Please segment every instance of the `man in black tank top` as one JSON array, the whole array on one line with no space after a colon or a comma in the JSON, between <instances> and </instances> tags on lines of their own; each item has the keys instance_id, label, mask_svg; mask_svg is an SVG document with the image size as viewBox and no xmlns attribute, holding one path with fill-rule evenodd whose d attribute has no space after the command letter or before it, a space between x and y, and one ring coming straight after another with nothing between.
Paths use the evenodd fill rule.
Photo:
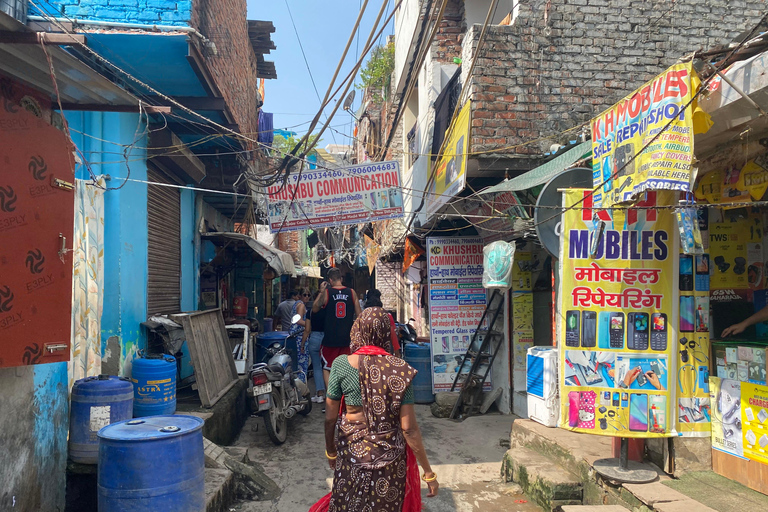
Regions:
<instances>
[{"instance_id":1,"label":"man in black tank top","mask_svg":"<svg viewBox=\"0 0 768 512\"><path fill-rule=\"evenodd\" d=\"M321 356L323 363L324 377L327 386L331 366L336 357L343 354L349 355L350 337L350 332L355 319L361 312L360 307L356 293L353 289L343 286L341 272L336 268L332 268L328 273L328 279L331 284L330 288L325 281L321 285L320 294L312 306L313 315L322 316L324 321L324 335L321 350Z\"/></svg>"}]
</instances>

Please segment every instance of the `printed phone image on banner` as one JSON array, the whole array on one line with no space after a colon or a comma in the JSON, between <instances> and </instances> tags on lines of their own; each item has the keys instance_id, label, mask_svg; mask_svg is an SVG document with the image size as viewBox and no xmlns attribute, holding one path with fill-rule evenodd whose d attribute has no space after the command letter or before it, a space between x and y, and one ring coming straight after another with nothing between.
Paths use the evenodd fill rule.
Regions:
<instances>
[{"instance_id":1,"label":"printed phone image on banner","mask_svg":"<svg viewBox=\"0 0 768 512\"><path fill-rule=\"evenodd\" d=\"M675 422L672 390L676 379L677 320L674 314L677 296L673 276L677 259L676 228L672 211L667 209L655 210L653 206L674 204L673 192L649 192L640 204L642 208L614 211L614 217L604 211L593 211L588 189L571 189L564 192L564 207L580 204L583 208L567 209L563 215L560 257L562 276L557 322L560 359L561 413L560 426L570 430L601 435L631 437L666 437L674 434ZM604 223L603 229L590 229L598 222Z\"/></svg>"}]
</instances>

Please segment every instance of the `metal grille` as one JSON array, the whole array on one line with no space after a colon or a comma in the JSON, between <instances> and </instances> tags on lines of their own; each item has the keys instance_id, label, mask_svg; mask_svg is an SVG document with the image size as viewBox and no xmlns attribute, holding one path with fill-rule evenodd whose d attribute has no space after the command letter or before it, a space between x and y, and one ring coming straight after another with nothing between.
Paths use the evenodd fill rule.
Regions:
<instances>
[{"instance_id":1,"label":"metal grille","mask_svg":"<svg viewBox=\"0 0 768 512\"><path fill-rule=\"evenodd\" d=\"M176 313L180 312L181 246L180 226L181 222L180 205L180 193L177 188L154 185L148 185L148 272L147 315ZM148 172L148 182L173 183L160 172L150 168Z\"/></svg>"}]
</instances>

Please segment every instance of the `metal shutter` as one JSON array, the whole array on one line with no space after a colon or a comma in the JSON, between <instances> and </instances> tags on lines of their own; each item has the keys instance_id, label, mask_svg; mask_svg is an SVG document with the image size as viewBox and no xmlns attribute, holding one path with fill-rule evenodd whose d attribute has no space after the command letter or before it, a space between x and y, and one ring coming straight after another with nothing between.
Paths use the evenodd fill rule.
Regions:
<instances>
[{"instance_id":1,"label":"metal shutter","mask_svg":"<svg viewBox=\"0 0 768 512\"><path fill-rule=\"evenodd\" d=\"M148 185L148 272L147 315L176 313L180 312L181 246L180 227L181 222L180 207L180 193L178 188L155 185ZM173 182L156 170L148 168L148 181L173 184Z\"/></svg>"}]
</instances>

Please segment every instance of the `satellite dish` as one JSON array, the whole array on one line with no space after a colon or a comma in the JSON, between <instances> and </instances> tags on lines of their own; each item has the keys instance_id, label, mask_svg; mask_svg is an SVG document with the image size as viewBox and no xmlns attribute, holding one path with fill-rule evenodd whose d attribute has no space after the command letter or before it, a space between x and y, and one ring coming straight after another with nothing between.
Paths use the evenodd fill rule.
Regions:
<instances>
[{"instance_id":1,"label":"satellite dish","mask_svg":"<svg viewBox=\"0 0 768 512\"><path fill-rule=\"evenodd\" d=\"M343 104L343 109L346 111L350 110L350 109L355 98L355 92L357 92L353 89L348 95L345 100Z\"/></svg>"},{"instance_id":2,"label":"satellite dish","mask_svg":"<svg viewBox=\"0 0 768 512\"><path fill-rule=\"evenodd\" d=\"M542 245L549 254L556 258L559 257L562 214L552 216L558 211L550 207L562 207L562 194L558 189L575 188L586 188L591 189L593 185L593 172L591 168L578 167L566 170L551 179L543 188L538 198L534 215L534 221L536 225L536 233Z\"/></svg>"}]
</instances>

